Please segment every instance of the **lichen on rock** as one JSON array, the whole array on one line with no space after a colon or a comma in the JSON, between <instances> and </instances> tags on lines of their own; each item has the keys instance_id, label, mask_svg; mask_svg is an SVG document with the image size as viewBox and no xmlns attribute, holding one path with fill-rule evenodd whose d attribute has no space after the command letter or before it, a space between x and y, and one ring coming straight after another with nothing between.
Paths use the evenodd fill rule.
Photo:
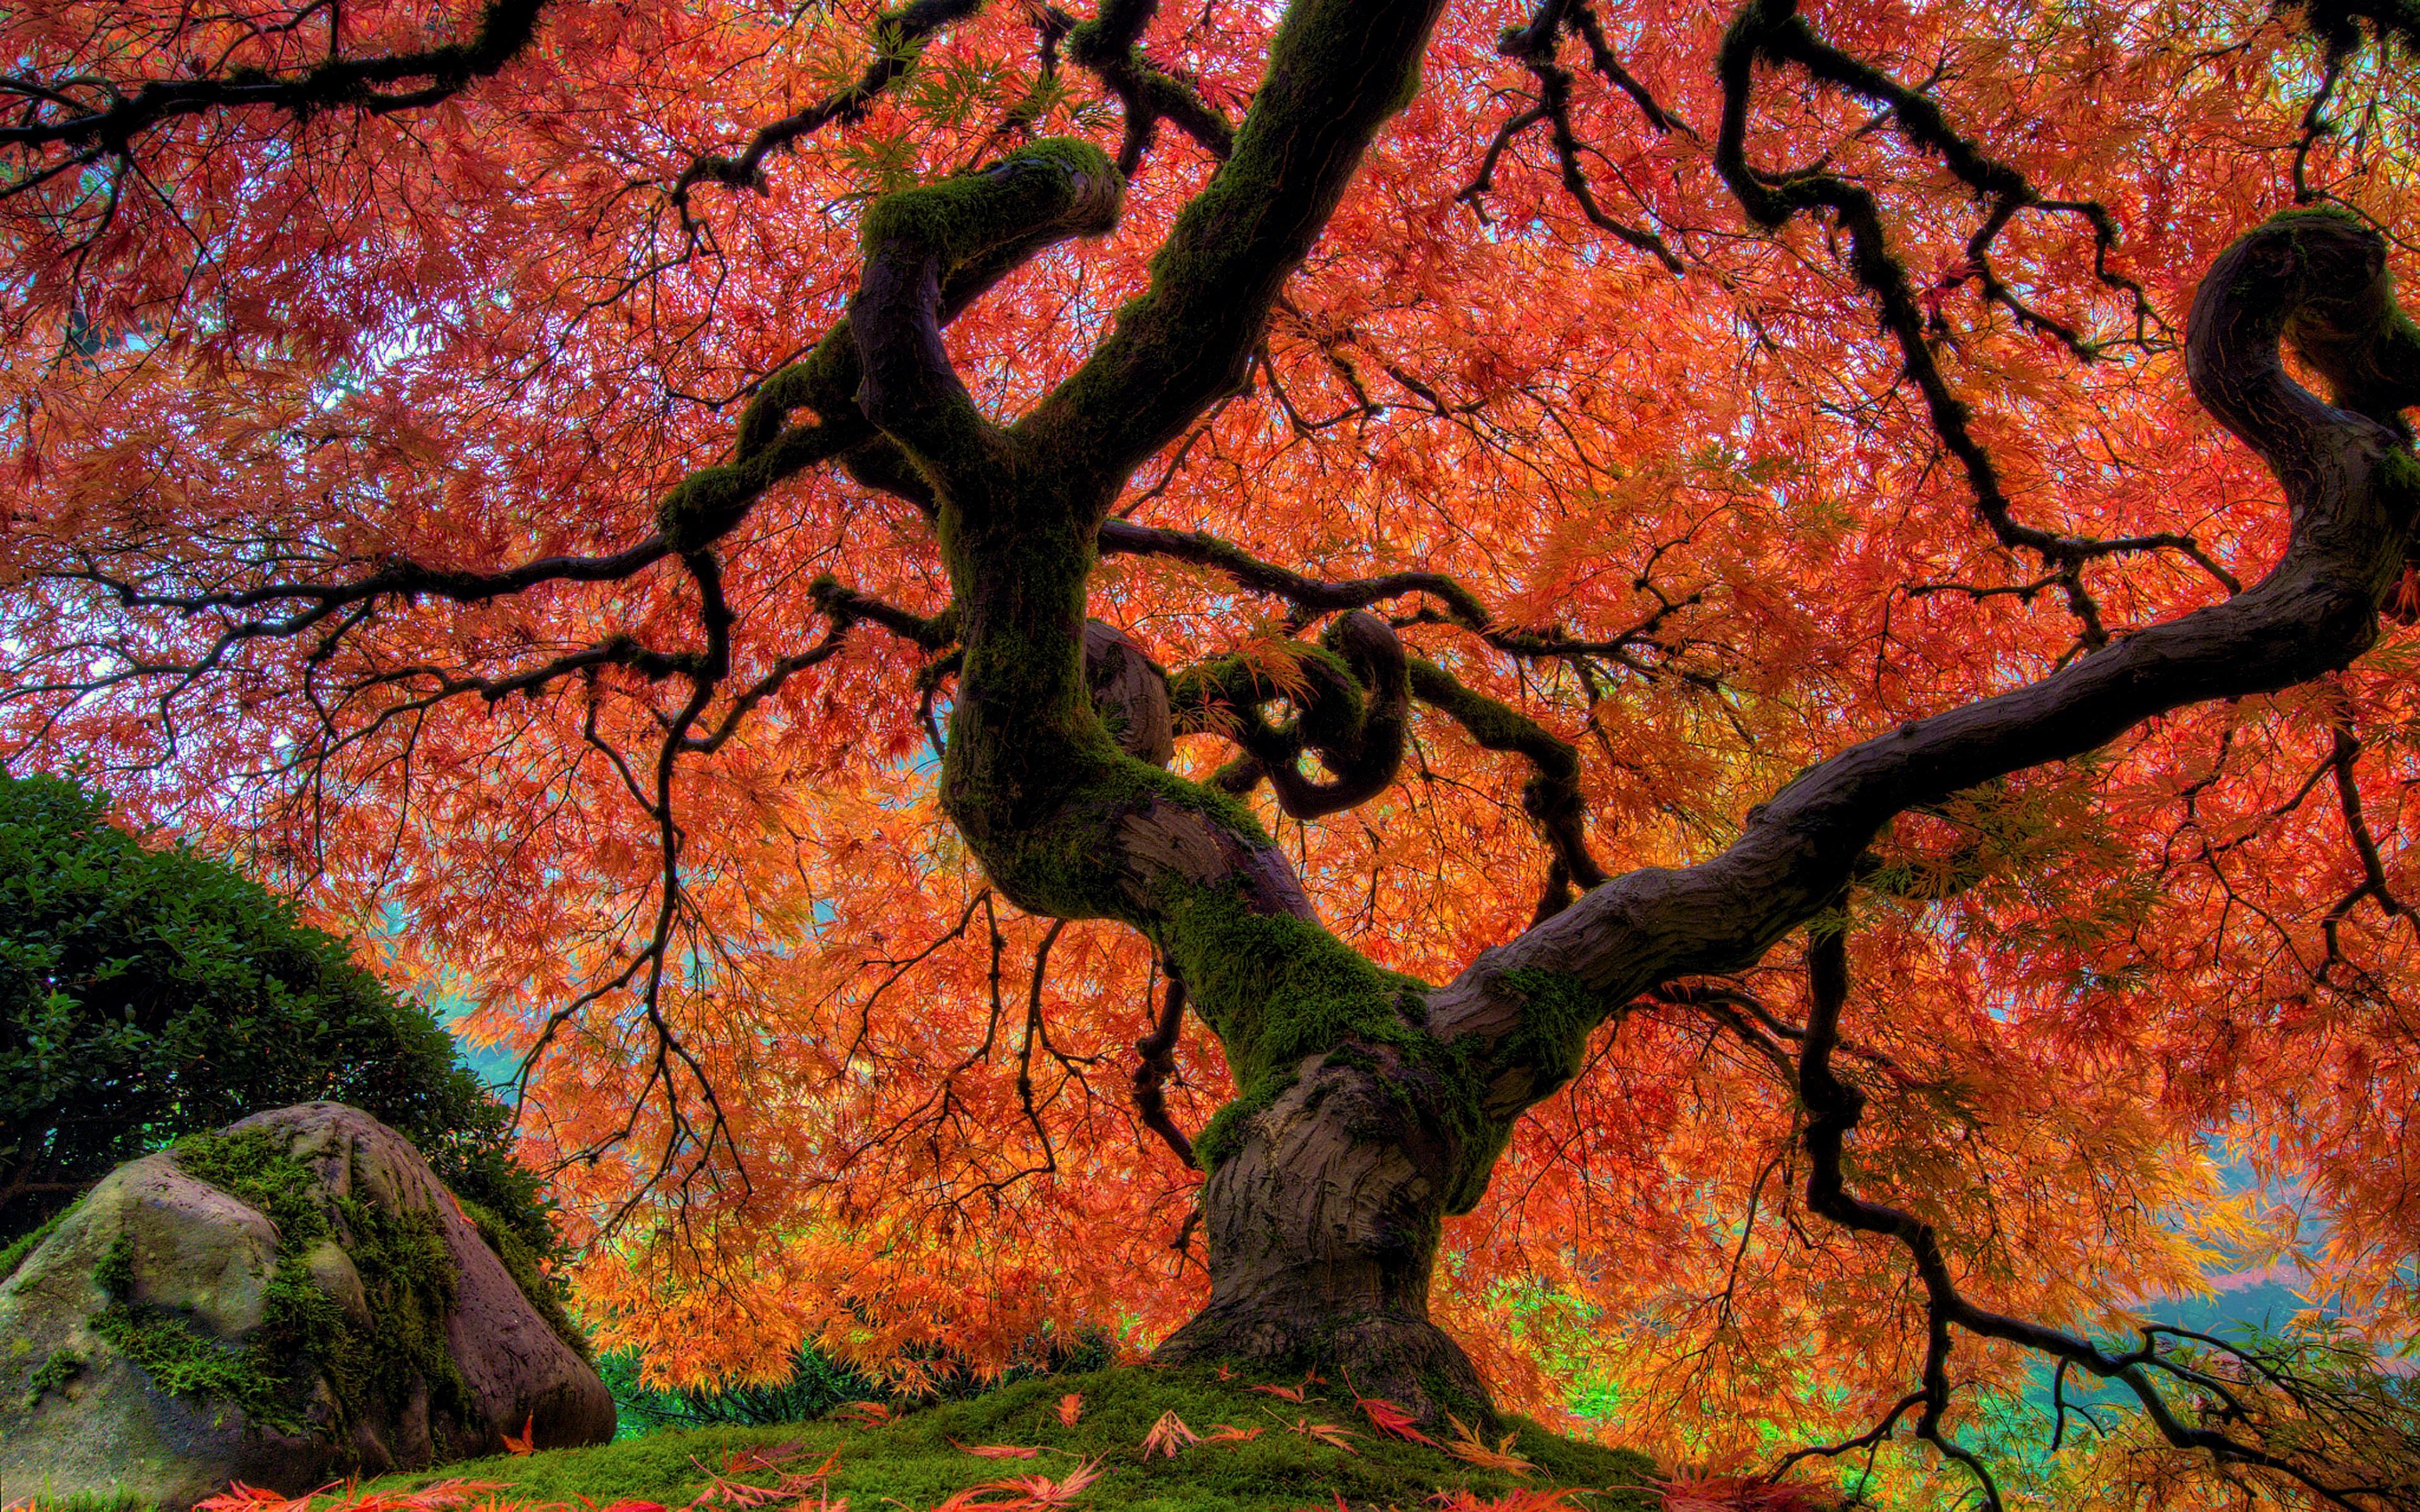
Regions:
<instances>
[{"instance_id":1,"label":"lichen on rock","mask_svg":"<svg viewBox=\"0 0 2420 1512\"><path fill-rule=\"evenodd\" d=\"M0 1504L26 1494L131 1494L166 1505L183 1504L237 1478L293 1493L342 1475L429 1464L502 1448L500 1430L534 1424L541 1443L568 1445L611 1438L613 1406L530 1254L508 1265L502 1225L482 1230L401 1135L355 1108L318 1103L265 1114L119 1167L23 1256L0 1291Z\"/></svg>"}]
</instances>

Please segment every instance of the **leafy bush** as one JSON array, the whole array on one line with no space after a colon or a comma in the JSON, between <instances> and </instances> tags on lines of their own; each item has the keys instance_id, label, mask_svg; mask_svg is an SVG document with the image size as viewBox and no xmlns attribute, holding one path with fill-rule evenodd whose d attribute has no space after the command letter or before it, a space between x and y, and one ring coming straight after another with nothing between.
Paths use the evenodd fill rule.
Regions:
<instances>
[{"instance_id":1,"label":"leafy bush","mask_svg":"<svg viewBox=\"0 0 2420 1512\"><path fill-rule=\"evenodd\" d=\"M664 1430L730 1426L757 1426L811 1421L845 1402L883 1396L882 1385L804 1346L793 1355L791 1374L774 1384L678 1389L653 1388L641 1381L644 1358L640 1350L627 1349L599 1354L596 1364L615 1399L621 1438Z\"/></svg>"},{"instance_id":2,"label":"leafy bush","mask_svg":"<svg viewBox=\"0 0 2420 1512\"><path fill-rule=\"evenodd\" d=\"M115 1165L256 1112L317 1099L359 1105L411 1138L442 1179L542 1253L554 1245L535 1177L509 1158L509 1112L458 1058L452 1039L422 1004L392 993L355 963L344 941L300 922L291 905L225 864L181 846L152 849L105 822L106 799L56 777L0 778L0 1251L40 1227Z\"/></svg>"},{"instance_id":3,"label":"leafy bush","mask_svg":"<svg viewBox=\"0 0 2420 1512\"><path fill-rule=\"evenodd\" d=\"M813 1421L843 1403L871 1399L902 1406L969 1399L1032 1379L1101 1371L1116 1364L1116 1344L1105 1332L1089 1331L1068 1341L1043 1339L1030 1352L1032 1359L990 1378L974 1373L947 1350L932 1350L925 1391L904 1395L806 1345L793 1352L790 1375L771 1384L672 1389L651 1387L643 1383L644 1353L633 1348L598 1356L597 1368L615 1397L622 1438L672 1429L759 1426Z\"/></svg>"}]
</instances>

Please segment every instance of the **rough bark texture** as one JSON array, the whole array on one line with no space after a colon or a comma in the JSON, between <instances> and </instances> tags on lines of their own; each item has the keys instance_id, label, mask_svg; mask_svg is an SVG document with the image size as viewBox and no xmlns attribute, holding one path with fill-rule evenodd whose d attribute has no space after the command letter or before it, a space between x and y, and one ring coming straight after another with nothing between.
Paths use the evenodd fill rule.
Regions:
<instances>
[{"instance_id":1,"label":"rough bark texture","mask_svg":"<svg viewBox=\"0 0 2420 1512\"><path fill-rule=\"evenodd\" d=\"M1348 1045L1313 1067L1249 1120L1249 1130L1212 1172L1202 1196L1214 1287L1204 1310L1163 1344L1157 1357L1173 1362L1238 1357L1273 1369L1316 1370L1434 1419L1441 1407L1466 1417L1489 1411L1488 1391L1462 1350L1429 1319L1428 1297L1453 1173L1467 1165L1467 1152L1453 1149L1421 1103L1419 1081L1393 1064L1360 1064L1369 1052Z\"/></svg>"},{"instance_id":2,"label":"rough bark texture","mask_svg":"<svg viewBox=\"0 0 2420 1512\"><path fill-rule=\"evenodd\" d=\"M897 448L899 489L935 515L950 567L963 658L941 779L943 804L1003 896L1039 915L1120 919L1150 937L1224 1049L1241 1095L1199 1137L1213 1299L1163 1353L1324 1368L1420 1412L1486 1410L1484 1385L1426 1310L1443 1217L1474 1205L1517 1117L1574 1076L1590 1034L1639 994L1676 976L1742 968L1838 899L1873 837L1896 813L2009 772L2090 751L2141 720L2188 702L2274 689L2342 666L2366 647L2411 542L2416 475L2397 411L2420 378L2374 232L2328 213L2284 215L2247 236L2213 268L2194 312L2189 360L2196 394L2276 471L2293 505L2293 545L2267 579L2228 601L2125 638L2036 684L1906 725L1818 764L1752 814L1736 844L1699 865L1604 880L1584 848L1569 749L1404 654L1386 623L1360 613L1335 625L1285 726L1259 720L1273 697L1244 666L1195 670L1173 690L1178 717L1223 702L1249 758L1205 785L1166 772L1171 687L1128 641L1086 619L1090 578L1113 502L1133 469L1241 380L1280 285L1313 243L1373 136L1410 95L1436 5L1306 0L1290 8L1233 153L1154 259L1152 283L1079 371L1015 424L979 413L939 339L954 281L992 248L1032 249L1113 224L1122 186L1115 167L1081 143L1038 143L985 173L890 196L867 215L864 276L847 323L858 409ZM1233 795L1269 779L1284 810L1311 815L1362 802L1392 780L1407 698L1419 697L1540 765L1533 812L1582 897L1439 988L1383 972L1322 928L1283 855ZM2288 337L2339 388L2334 406L2294 385L2278 358ZM1317 751L1334 778L1315 782L1295 764Z\"/></svg>"}]
</instances>

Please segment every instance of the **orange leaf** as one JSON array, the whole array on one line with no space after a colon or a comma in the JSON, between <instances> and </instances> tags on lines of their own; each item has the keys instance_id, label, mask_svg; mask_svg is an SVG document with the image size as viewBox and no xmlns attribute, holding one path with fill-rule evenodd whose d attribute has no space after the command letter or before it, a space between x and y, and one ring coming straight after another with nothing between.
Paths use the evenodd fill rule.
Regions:
<instances>
[{"instance_id":1,"label":"orange leaf","mask_svg":"<svg viewBox=\"0 0 2420 1512\"><path fill-rule=\"evenodd\" d=\"M1040 1475L1020 1477L1010 1483L1020 1486L1027 1493L1035 1507L1063 1507L1099 1478L1101 1473L1098 1460L1081 1463L1056 1482Z\"/></svg>"},{"instance_id":2,"label":"orange leaf","mask_svg":"<svg viewBox=\"0 0 2420 1512\"><path fill-rule=\"evenodd\" d=\"M534 1453L534 1412L526 1416L523 1430L519 1437L507 1432L501 1435L505 1448L509 1454L516 1456L526 1456Z\"/></svg>"},{"instance_id":3,"label":"orange leaf","mask_svg":"<svg viewBox=\"0 0 2420 1512\"><path fill-rule=\"evenodd\" d=\"M1200 1442L1200 1436L1187 1425L1174 1411L1171 1410L1163 1413L1150 1430L1141 1445L1144 1459L1159 1455L1173 1458L1182 1447Z\"/></svg>"},{"instance_id":4,"label":"orange leaf","mask_svg":"<svg viewBox=\"0 0 2420 1512\"><path fill-rule=\"evenodd\" d=\"M1454 1439L1441 1446L1451 1456L1479 1467L1522 1475L1534 1470L1536 1465L1511 1452L1518 1432L1508 1432L1492 1447L1457 1417L1450 1412L1446 1416L1456 1431Z\"/></svg>"},{"instance_id":5,"label":"orange leaf","mask_svg":"<svg viewBox=\"0 0 2420 1512\"><path fill-rule=\"evenodd\" d=\"M1247 1388L1251 1391L1269 1395L1298 1404L1306 1402L1308 1389L1311 1384L1324 1383L1324 1379L1312 1374L1307 1374L1300 1384L1290 1387L1268 1385L1254 1385Z\"/></svg>"},{"instance_id":6,"label":"orange leaf","mask_svg":"<svg viewBox=\"0 0 2420 1512\"><path fill-rule=\"evenodd\" d=\"M1435 1442L1416 1427L1416 1421L1406 1410L1388 1399L1362 1397L1357 1394L1355 1399L1358 1407L1380 1432L1407 1441L1435 1445Z\"/></svg>"},{"instance_id":7,"label":"orange leaf","mask_svg":"<svg viewBox=\"0 0 2420 1512\"><path fill-rule=\"evenodd\" d=\"M1357 1435L1339 1426L1323 1422L1315 1422L1305 1418L1287 1426L1288 1431L1310 1438L1349 1454L1357 1454L1347 1442Z\"/></svg>"},{"instance_id":8,"label":"orange leaf","mask_svg":"<svg viewBox=\"0 0 2420 1512\"><path fill-rule=\"evenodd\" d=\"M1548 1489L1518 1488L1494 1500L1483 1501L1465 1489L1442 1493L1431 1500L1447 1512L1578 1512L1577 1505L1568 1499L1581 1492L1570 1488Z\"/></svg>"},{"instance_id":9,"label":"orange leaf","mask_svg":"<svg viewBox=\"0 0 2420 1512\"><path fill-rule=\"evenodd\" d=\"M1059 1418L1063 1426L1072 1427L1077 1425L1081 1414L1083 1403L1081 1394L1070 1393L1061 1398L1057 1407Z\"/></svg>"},{"instance_id":10,"label":"orange leaf","mask_svg":"<svg viewBox=\"0 0 2420 1512\"><path fill-rule=\"evenodd\" d=\"M950 1438L952 1445L966 1453L991 1459L1013 1458L1032 1458L1041 1451L1035 1447L995 1444L970 1445Z\"/></svg>"}]
</instances>

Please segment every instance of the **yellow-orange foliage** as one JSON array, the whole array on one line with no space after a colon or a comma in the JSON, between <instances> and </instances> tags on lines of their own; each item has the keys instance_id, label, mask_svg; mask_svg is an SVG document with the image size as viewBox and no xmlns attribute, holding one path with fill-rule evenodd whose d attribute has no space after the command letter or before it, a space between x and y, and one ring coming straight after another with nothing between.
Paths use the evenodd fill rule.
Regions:
<instances>
[{"instance_id":1,"label":"yellow-orange foliage","mask_svg":"<svg viewBox=\"0 0 2420 1512\"><path fill-rule=\"evenodd\" d=\"M9 767L88 763L138 817L170 820L387 942L398 979L466 999L473 1040L520 1053L586 993L530 1072L525 1146L566 1205L582 1308L674 1381L776 1374L799 1343L913 1375L939 1346L983 1367L1091 1324L1144 1349L1202 1300L1190 1171L1138 1121L1125 1085L1156 1004L1149 949L1110 924L1048 925L998 901L937 810L918 644L862 622L666 776L684 890L654 1024L632 977L665 886L655 757L691 685L608 665L493 698L468 689L621 635L671 655L700 644L690 580L664 568L456 602L431 592L218 644L246 608L127 605L113 585L190 596L415 564L474 574L641 542L668 486L726 455L752 385L819 337L856 286L858 212L872 194L985 161L1029 133L1118 139L1115 100L1072 64L1039 77L1034 6L996 4L939 33L901 83L766 163L758 193L671 184L866 67L873 7L551 0L529 48L436 104L397 111L220 109L171 118L42 182L28 150L0 187L0 387L12 432L0 559ZM1134 479L1121 511L1327 579L1417 568L1453 574L1507 626L1629 644L1591 658L1510 656L1399 595L1407 642L1580 748L1591 844L1612 872L1704 857L1799 768L1866 735L2038 675L2086 649L2084 625L2039 559L1994 542L1824 224L1756 232L1711 166L1724 8L1628 0L1598 17L1668 130L1567 43L1578 168L1606 216L1656 234L1683 272L1593 225L1565 184L1547 124L1521 131L1474 193L1492 137L1541 87L1497 42L1525 4L1450 6L1413 100L1387 131L1273 320L1251 382ZM2002 1309L2086 1328L2271 1260L2385 1340L2412 1332L2420 1211L2412 788L2420 773L2411 631L2400 626L2340 677L2154 720L2089 761L2033 771L1896 825L1856 900L1851 1070L1874 1100L1853 1150L1858 1182L1939 1224L1970 1287ZM1957 129L2055 196L2104 205L2118 232L2102 280L2080 216L2025 210L1994 249L1999 276L2090 354L1978 296L1976 196L1854 99L1768 69L1749 134L1760 163L1830 162L1878 195L1944 364L2024 523L2067 535L2193 537L2092 562L2080 578L2114 637L2224 596L2281 548L2277 485L2189 398L2177 345L2195 283L2229 239L2293 199L2303 119L2326 59L2306 16L2259 0L2094 0L2056 7L1829 0L1807 14L1829 43L1929 92ZM1706 1461L1863 1429L1908 1386L1923 1349L1919 1304L1899 1253L1806 1213L1794 1090L1745 1041L1688 1009L1650 1001L1599 1037L1577 1081L1526 1119L1479 1211L1450 1225L1436 1309L1513 1404L1554 1404L1577 1377L1620 1387L1619 1433ZM1333 929L1382 964L1437 981L1527 925L1546 867L1519 799L1527 768L1422 710L1401 780L1369 806L1302 825L1254 799ZM817 575L925 616L949 602L939 548L915 507L826 467L778 484L721 547L734 661L697 730L826 635ZM1164 125L1112 235L1041 255L950 328L951 352L986 409L1016 413L1080 362L1216 160ZM237 0L205 18L162 0L28 0L0 17L0 48L42 72L135 80L304 67L329 48L331 8ZM1283 664L1286 608L1206 567L1109 556L1091 604L1172 668L1234 650ZM2411 65L2366 44L2344 64L2303 180L2412 232ZM1249 104L1277 7L1214 0L1159 11L1146 51L1227 112ZM396 52L470 34L473 10L359 0L340 11L347 52ZM1218 1047L1196 1024L1177 1049L1174 1117L1196 1132L1230 1089ZM1212 733L1182 740L1177 769L1204 776L1234 749ZM1795 954L1744 983L1795 1014ZM1977 1348L1965 1378L2013 1387L2028 1363Z\"/></svg>"}]
</instances>

